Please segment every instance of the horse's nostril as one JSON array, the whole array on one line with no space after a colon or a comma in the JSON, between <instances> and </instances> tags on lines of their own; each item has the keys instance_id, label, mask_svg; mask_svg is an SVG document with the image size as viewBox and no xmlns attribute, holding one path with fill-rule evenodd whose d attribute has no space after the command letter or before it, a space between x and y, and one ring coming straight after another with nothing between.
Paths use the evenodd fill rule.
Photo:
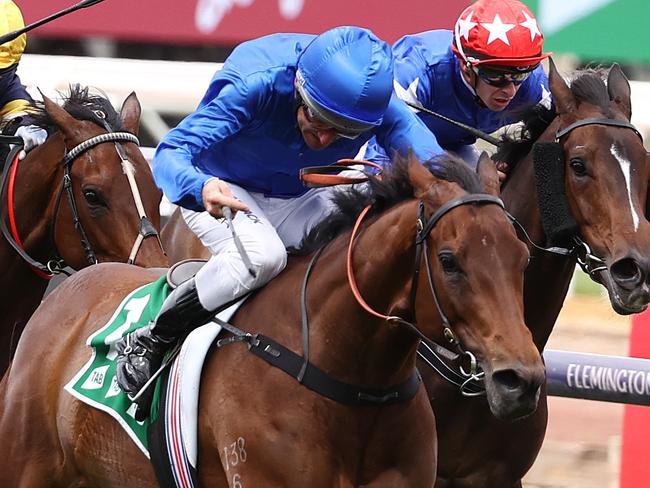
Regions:
<instances>
[{"instance_id":1,"label":"horse's nostril","mask_svg":"<svg viewBox=\"0 0 650 488\"><path fill-rule=\"evenodd\" d=\"M636 261L632 258L624 258L614 263L610 268L610 273L613 279L621 286L625 288L632 288L643 282L645 274Z\"/></svg>"},{"instance_id":2,"label":"horse's nostril","mask_svg":"<svg viewBox=\"0 0 650 488\"><path fill-rule=\"evenodd\" d=\"M520 377L515 370L511 369L504 369L493 373L493 380L497 383L510 390L516 390L521 387L522 381Z\"/></svg>"}]
</instances>

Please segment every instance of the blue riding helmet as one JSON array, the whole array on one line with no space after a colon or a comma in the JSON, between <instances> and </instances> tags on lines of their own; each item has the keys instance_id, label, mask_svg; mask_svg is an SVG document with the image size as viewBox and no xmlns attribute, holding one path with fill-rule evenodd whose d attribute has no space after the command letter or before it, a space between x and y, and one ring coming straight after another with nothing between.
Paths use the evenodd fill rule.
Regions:
<instances>
[{"instance_id":1,"label":"blue riding helmet","mask_svg":"<svg viewBox=\"0 0 650 488\"><path fill-rule=\"evenodd\" d=\"M378 38L370 30L349 26L344 26L329 30L315 38L307 47L298 60L296 78L297 89L305 104L321 119L336 129L346 133L361 133L381 124L393 90L393 60L390 46Z\"/></svg>"}]
</instances>

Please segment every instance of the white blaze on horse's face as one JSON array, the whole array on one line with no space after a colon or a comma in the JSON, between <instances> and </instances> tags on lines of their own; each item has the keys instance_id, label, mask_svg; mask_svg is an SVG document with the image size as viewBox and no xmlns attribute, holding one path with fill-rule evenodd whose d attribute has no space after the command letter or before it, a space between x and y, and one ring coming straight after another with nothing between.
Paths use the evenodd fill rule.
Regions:
<instances>
[{"instance_id":1,"label":"white blaze on horse's face","mask_svg":"<svg viewBox=\"0 0 650 488\"><path fill-rule=\"evenodd\" d=\"M611 145L610 151L611 153L619 163L622 172L625 179L629 202L635 231L638 231L639 223L639 218L632 201L631 194L630 165L630 161L622 156L619 151L615 143Z\"/></svg>"}]
</instances>

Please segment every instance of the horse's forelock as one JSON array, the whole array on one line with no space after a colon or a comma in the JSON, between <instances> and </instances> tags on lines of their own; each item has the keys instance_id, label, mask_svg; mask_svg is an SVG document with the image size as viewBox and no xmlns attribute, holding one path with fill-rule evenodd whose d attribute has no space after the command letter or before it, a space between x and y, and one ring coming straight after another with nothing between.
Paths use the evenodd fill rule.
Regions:
<instances>
[{"instance_id":1,"label":"horse's forelock","mask_svg":"<svg viewBox=\"0 0 650 488\"><path fill-rule=\"evenodd\" d=\"M88 87L84 87L78 84L70 86L69 94L65 98L63 108L76 118L80 120L86 120L91 121L103 127L105 121L113 131L119 131L124 130L121 119L119 115L111 103L106 97L96 94L91 94ZM103 119L98 115L98 111L104 115Z\"/></svg>"},{"instance_id":2,"label":"horse's forelock","mask_svg":"<svg viewBox=\"0 0 650 488\"><path fill-rule=\"evenodd\" d=\"M104 119L109 126L114 131L123 131L125 130L120 116L107 98L100 95L91 94L88 87L87 88L77 84L70 86L68 94L61 94L64 101L63 108L72 116L78 120L83 120L90 121L104 128L103 120L96 112L100 112L104 114ZM32 116L35 124L46 129L50 133L57 131L58 127L45 110L44 103L39 101L34 104L35 111Z\"/></svg>"},{"instance_id":3,"label":"horse's forelock","mask_svg":"<svg viewBox=\"0 0 650 488\"><path fill-rule=\"evenodd\" d=\"M586 102L598 106L602 111L604 116L611 118L612 116L610 105L610 98L607 88L606 81L608 70L601 67L595 68L588 68L577 72L570 85L571 90L578 102Z\"/></svg>"},{"instance_id":4,"label":"horse's forelock","mask_svg":"<svg viewBox=\"0 0 650 488\"><path fill-rule=\"evenodd\" d=\"M468 193L479 193L483 192L483 188L477 173L461 159L447 154L443 154L428 161L425 165L432 173L435 177L457 184Z\"/></svg>"}]
</instances>

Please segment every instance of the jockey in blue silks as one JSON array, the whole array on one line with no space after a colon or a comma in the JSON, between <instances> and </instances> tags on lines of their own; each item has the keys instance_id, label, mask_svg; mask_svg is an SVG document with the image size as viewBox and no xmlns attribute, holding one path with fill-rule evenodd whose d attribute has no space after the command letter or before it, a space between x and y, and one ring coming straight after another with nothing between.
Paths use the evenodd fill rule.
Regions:
<instances>
[{"instance_id":1,"label":"jockey in blue silks","mask_svg":"<svg viewBox=\"0 0 650 488\"><path fill-rule=\"evenodd\" d=\"M488 133L518 121L522 108L540 103L550 108L551 100L547 78L539 62L551 54L542 52L543 36L531 11L519 0L480 0L465 8L456 23L454 31L436 30L403 37L392 46L395 59L395 90L399 97L452 119ZM444 150L455 153L470 164L475 165L479 154L474 145L477 138L465 130L434 116L419 111L419 116L437 138L440 153ZM378 141L370 141L364 158L379 163L387 159L387 153Z\"/></svg>"},{"instance_id":2,"label":"jockey in blue silks","mask_svg":"<svg viewBox=\"0 0 650 488\"><path fill-rule=\"evenodd\" d=\"M15 39L0 45L0 129L3 134L15 134L23 139L25 152L46 141L47 136L46 130L31 124L32 120L30 116L32 99L17 75L18 64L26 47L26 35L24 34ZM20 9L12 0L0 0L0 36L24 27L24 22ZM4 161L0 161L0 168L4 162Z\"/></svg>"},{"instance_id":3,"label":"jockey in blue silks","mask_svg":"<svg viewBox=\"0 0 650 488\"><path fill-rule=\"evenodd\" d=\"M195 276L170 294L153 326L136 331L118 343L118 382L126 393L136 393L161 363L161 357L171 344L193 327L200 325L218 309L266 283L286 266L286 248L298 244L307 231L326 216L332 208L331 188L306 189L299 180L299 169L310 165L331 164L339 159L354 157L365 142L373 136L388 150L405 154L411 147L420 160L426 160L438 149L426 127L393 92L393 61L390 46L365 29L345 26L332 29L318 36L302 34L275 34L247 42L236 48L213 78L198 109L167 134L158 146L153 163L155 181L169 199L182 207L182 214L189 227L210 251L213 257ZM232 223L252 262L254 273L250 273L237 250L226 221L222 217L223 205L238 211Z\"/></svg>"}]
</instances>

